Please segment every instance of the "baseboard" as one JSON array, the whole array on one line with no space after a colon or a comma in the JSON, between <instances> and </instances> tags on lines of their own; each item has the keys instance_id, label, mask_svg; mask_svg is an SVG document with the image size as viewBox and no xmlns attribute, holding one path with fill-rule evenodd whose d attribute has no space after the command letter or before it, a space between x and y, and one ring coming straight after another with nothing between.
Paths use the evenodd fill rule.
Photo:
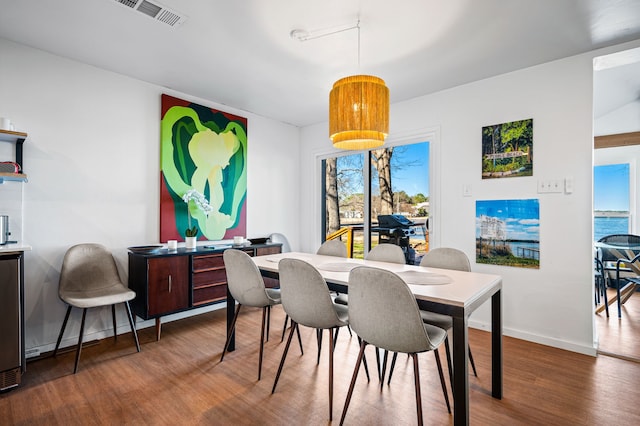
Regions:
<instances>
[{"instance_id":1,"label":"baseboard","mask_svg":"<svg viewBox=\"0 0 640 426\"><path fill-rule=\"evenodd\" d=\"M503 328L503 336L511 337L543 345L578 353L595 357L597 354L597 348L595 345L591 346L543 336L504 327ZM488 323L470 320L469 323L469 327L486 331L490 331L492 326Z\"/></svg>"},{"instance_id":2,"label":"baseboard","mask_svg":"<svg viewBox=\"0 0 640 426\"><path fill-rule=\"evenodd\" d=\"M162 324L201 314L217 310L226 308L226 302L223 302L170 315L162 317ZM26 359L37 359L43 354L51 353L55 348L55 341L48 344L26 348ZM84 342L97 341L113 336L113 328L86 333L83 339ZM60 348L75 347L79 338L76 334L71 336L67 336L61 341ZM138 318L136 325L136 330L141 330L150 327L155 327L155 319L142 321ZM117 333L118 335L130 333L131 330L128 322L126 320L118 322Z\"/></svg>"}]
</instances>

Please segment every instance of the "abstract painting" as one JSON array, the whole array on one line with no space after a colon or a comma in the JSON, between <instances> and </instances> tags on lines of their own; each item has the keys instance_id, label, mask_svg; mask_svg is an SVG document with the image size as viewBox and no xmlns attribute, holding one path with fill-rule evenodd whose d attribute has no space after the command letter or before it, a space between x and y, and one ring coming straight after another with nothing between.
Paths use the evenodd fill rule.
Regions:
<instances>
[{"instance_id":1,"label":"abstract painting","mask_svg":"<svg viewBox=\"0 0 640 426\"><path fill-rule=\"evenodd\" d=\"M163 94L161 100L161 153L160 188L160 242L174 239L182 241L188 228L194 230L200 240L218 240L246 235L247 159L247 119ZM194 203L194 193L200 202Z\"/></svg>"}]
</instances>

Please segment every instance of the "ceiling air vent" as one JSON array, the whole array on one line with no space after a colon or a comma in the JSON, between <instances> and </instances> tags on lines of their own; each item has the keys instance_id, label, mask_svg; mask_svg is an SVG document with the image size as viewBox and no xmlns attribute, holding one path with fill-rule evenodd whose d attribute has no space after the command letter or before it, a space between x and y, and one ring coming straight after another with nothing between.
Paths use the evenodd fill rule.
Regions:
<instances>
[{"instance_id":1,"label":"ceiling air vent","mask_svg":"<svg viewBox=\"0 0 640 426\"><path fill-rule=\"evenodd\" d=\"M146 0L114 0L118 3L135 10L156 20L172 27L177 27L186 21L187 17L167 8L159 3Z\"/></svg>"}]
</instances>

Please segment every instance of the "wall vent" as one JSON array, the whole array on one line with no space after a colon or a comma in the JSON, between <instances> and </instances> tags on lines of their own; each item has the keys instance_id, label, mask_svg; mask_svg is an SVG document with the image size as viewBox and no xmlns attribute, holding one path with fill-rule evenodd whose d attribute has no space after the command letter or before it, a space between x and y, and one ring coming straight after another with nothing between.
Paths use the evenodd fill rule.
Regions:
<instances>
[{"instance_id":1,"label":"wall vent","mask_svg":"<svg viewBox=\"0 0 640 426\"><path fill-rule=\"evenodd\" d=\"M187 20L187 16L180 14L175 11L168 8L155 1L141 0L115 0L117 3L137 11L158 21L173 27L179 26Z\"/></svg>"}]
</instances>

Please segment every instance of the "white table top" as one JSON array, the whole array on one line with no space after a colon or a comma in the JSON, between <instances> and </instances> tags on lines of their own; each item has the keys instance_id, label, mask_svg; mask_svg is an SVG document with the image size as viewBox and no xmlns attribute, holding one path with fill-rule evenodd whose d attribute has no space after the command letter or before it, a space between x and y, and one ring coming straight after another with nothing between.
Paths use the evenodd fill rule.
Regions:
<instances>
[{"instance_id":1,"label":"white table top","mask_svg":"<svg viewBox=\"0 0 640 426\"><path fill-rule=\"evenodd\" d=\"M329 256L297 252L290 252L271 255L253 257L252 259L259 269L272 272L278 272L278 261L283 258L294 258L306 261L317 268L326 281L337 284L348 285L349 271L354 267L361 265L380 268L396 273L408 284L416 298L444 304L466 308L481 299L486 299L487 295L494 293L502 288L502 278L497 275L441 269L417 266Z\"/></svg>"}]
</instances>

